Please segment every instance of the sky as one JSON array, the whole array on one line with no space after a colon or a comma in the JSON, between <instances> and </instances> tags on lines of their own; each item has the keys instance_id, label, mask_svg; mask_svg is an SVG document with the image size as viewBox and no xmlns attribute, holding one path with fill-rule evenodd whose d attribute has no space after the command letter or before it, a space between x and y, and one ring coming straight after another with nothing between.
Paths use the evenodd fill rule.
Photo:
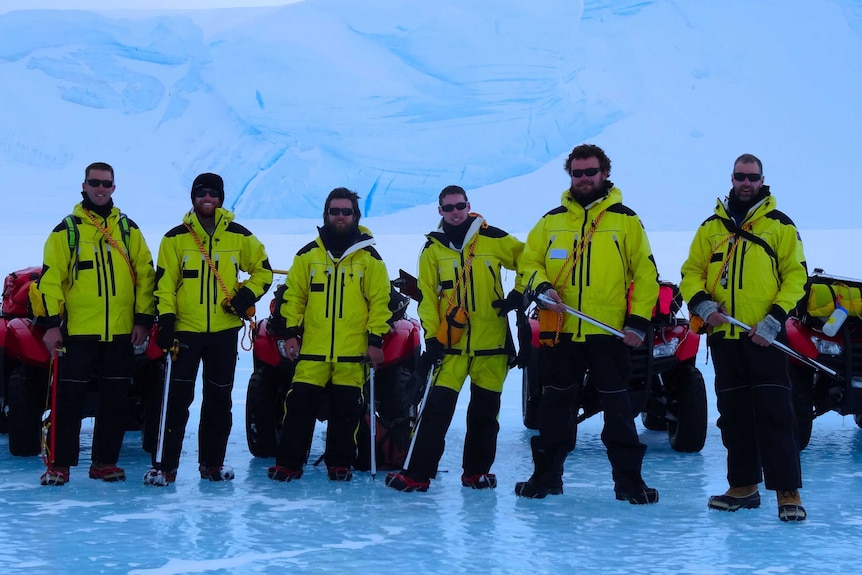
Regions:
<instances>
[{"instance_id":1,"label":"sky","mask_svg":"<svg viewBox=\"0 0 862 575\"><path fill-rule=\"evenodd\" d=\"M238 220L262 239L274 268L287 269L295 251L315 236L325 192L344 184L373 199L363 217L393 278L399 268L414 272L424 237L439 221L433 202L443 182L466 185L474 210L523 239L540 215L556 206L567 181L561 165L571 147L586 140L604 146L614 163L612 177L645 224L662 278L676 282L694 230L728 189L733 159L745 150L760 155L780 206L799 224L810 267L862 278L855 190L860 177L856 149L860 1L823 1L816 19L810 18L810 4L793 0L751 2L531 2L538 17L517 22L518 38L506 35L519 2L476 2L455 19L456 2L417 4L414 19L396 2L373 2L367 13L336 0L306 1L282 8L124 13L0 12L0 169L7 179L0 231L0 270L39 265L43 241L77 200L84 165L99 158L117 167L116 204L140 225L152 250L189 207L189 186L196 173L212 170L224 173ZM176 484L163 490L145 487L139 479L150 465L136 432L127 434L122 458L129 480L113 486L85 478L93 422L84 421L82 462L63 489L40 488L41 459L12 457L0 437L0 572L124 573L142 575L357 571L381 573L628 573L748 574L855 570L861 507L852 494L862 490L862 432L851 418L829 413L815 420L812 441L802 456L807 523L789 526L777 520L773 494L763 491L763 508L729 515L706 510L708 496L726 490L724 452L716 425L712 366L702 344L698 362L708 389L709 431L701 453L676 454L663 433L639 429L647 446L644 478L662 494L657 506L636 507L613 500L611 474L600 439L601 415L585 421L566 466L564 495L540 501L521 501L511 490L531 473L528 432L521 424L521 372L513 369L505 383L496 471L501 486L493 492L466 491L458 482L467 394L462 392L438 477L427 494L397 494L362 472L350 484L336 485L310 465L301 481L276 485L265 477L270 460L251 457L245 439L245 394L252 367L251 353L240 351L234 394L234 424L226 460L236 469L237 480L223 484L199 482L196 470L198 390ZM425 180L428 185L408 185L391 200L364 177L372 151L385 158L393 182ZM397 99L374 105L373 95L400 93L422 109L414 118L374 116ZM299 132L305 139L285 167L265 160ZM493 55L522 57L532 44L539 55L494 68ZM464 126L486 104L490 122ZM317 427L311 458L323 449L323 428ZM292 59L278 53L288 39L297 47ZM389 132L372 134L370 117L379 119ZM285 184L293 174L303 174L305 187ZM417 121L445 139L419 134ZM366 149L361 161L338 151ZM258 305L258 318L267 315L268 295ZM571 111L566 127L553 122ZM469 151L470 162L453 161Z\"/></svg>"}]
</instances>

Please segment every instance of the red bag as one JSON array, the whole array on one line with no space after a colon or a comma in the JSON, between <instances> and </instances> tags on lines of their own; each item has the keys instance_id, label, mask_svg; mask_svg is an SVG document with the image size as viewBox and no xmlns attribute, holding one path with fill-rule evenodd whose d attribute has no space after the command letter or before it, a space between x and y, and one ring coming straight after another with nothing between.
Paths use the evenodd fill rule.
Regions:
<instances>
[{"instance_id":1,"label":"red bag","mask_svg":"<svg viewBox=\"0 0 862 575\"><path fill-rule=\"evenodd\" d=\"M42 270L41 266L36 267L34 266L12 272L6 276L2 294L2 306L0 306L0 315L7 317L26 317L30 314L28 304L29 300L28 296L30 284L41 277Z\"/></svg>"}]
</instances>

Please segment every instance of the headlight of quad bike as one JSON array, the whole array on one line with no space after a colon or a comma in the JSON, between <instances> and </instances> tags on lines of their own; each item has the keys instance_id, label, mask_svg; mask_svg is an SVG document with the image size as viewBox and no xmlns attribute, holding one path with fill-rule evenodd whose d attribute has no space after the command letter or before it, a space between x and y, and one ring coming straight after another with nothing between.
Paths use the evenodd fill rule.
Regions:
<instances>
[{"instance_id":1,"label":"headlight of quad bike","mask_svg":"<svg viewBox=\"0 0 862 575\"><path fill-rule=\"evenodd\" d=\"M811 339L820 354L834 356L840 356L843 352L843 347L840 343L825 339L822 339L818 337L812 337Z\"/></svg>"},{"instance_id":2,"label":"headlight of quad bike","mask_svg":"<svg viewBox=\"0 0 862 575\"><path fill-rule=\"evenodd\" d=\"M679 346L680 342L679 338L671 338L670 340L654 345L653 352L653 357L656 358L670 357L674 354Z\"/></svg>"}]
</instances>

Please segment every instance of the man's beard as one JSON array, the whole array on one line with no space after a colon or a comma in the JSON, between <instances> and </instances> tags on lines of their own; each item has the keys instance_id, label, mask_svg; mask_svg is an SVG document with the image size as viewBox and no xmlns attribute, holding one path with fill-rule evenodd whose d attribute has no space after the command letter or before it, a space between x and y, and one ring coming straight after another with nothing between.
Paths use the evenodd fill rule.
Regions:
<instances>
[{"instance_id":1,"label":"man's beard","mask_svg":"<svg viewBox=\"0 0 862 575\"><path fill-rule=\"evenodd\" d=\"M328 232L335 236L348 236L354 234L358 227L358 225L356 222L352 222L340 228L336 226L336 224L328 222L325 226Z\"/></svg>"}]
</instances>

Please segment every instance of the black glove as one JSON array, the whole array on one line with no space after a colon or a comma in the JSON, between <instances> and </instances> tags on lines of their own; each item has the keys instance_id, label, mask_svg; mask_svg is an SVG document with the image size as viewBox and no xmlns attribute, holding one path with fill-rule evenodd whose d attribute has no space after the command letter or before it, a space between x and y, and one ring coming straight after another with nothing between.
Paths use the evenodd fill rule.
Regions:
<instances>
[{"instance_id":1,"label":"black glove","mask_svg":"<svg viewBox=\"0 0 862 575\"><path fill-rule=\"evenodd\" d=\"M519 347L516 359L516 366L522 369L529 365L530 358L533 351L532 346L532 332L531 325L525 313L518 313L517 318L517 334Z\"/></svg>"},{"instance_id":2,"label":"black glove","mask_svg":"<svg viewBox=\"0 0 862 575\"><path fill-rule=\"evenodd\" d=\"M444 347L442 343L435 338L429 338L425 340L426 351L423 355L425 364L429 369L434 366L438 365L442 362Z\"/></svg>"},{"instance_id":3,"label":"black glove","mask_svg":"<svg viewBox=\"0 0 862 575\"><path fill-rule=\"evenodd\" d=\"M251 290L246 287L242 287L237 292L230 300L230 312L243 319L248 319L255 314L255 304L257 299Z\"/></svg>"},{"instance_id":4,"label":"black glove","mask_svg":"<svg viewBox=\"0 0 862 575\"><path fill-rule=\"evenodd\" d=\"M512 289L505 298L492 302L492 307L497 309L497 315L501 317L505 316L509 311L516 310L522 310L525 308L524 303L524 297L522 293Z\"/></svg>"},{"instance_id":5,"label":"black glove","mask_svg":"<svg viewBox=\"0 0 862 575\"><path fill-rule=\"evenodd\" d=\"M166 351L173 348L175 339L175 324L176 318L175 314L164 314L159 316L158 321L158 330L157 343L160 349Z\"/></svg>"}]
</instances>

